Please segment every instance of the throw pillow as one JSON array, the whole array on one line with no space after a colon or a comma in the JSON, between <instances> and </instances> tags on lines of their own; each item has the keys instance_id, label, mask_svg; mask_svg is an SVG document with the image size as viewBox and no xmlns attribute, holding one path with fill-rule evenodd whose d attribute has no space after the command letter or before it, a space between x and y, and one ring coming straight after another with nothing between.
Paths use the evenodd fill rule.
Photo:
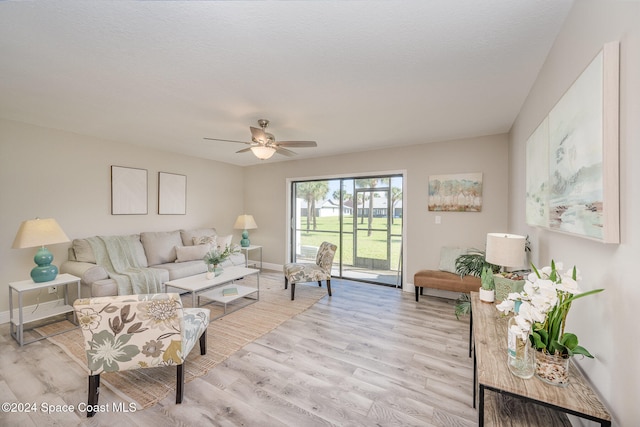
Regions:
<instances>
[{"instance_id":1,"label":"throw pillow","mask_svg":"<svg viewBox=\"0 0 640 427\"><path fill-rule=\"evenodd\" d=\"M194 244L193 242L194 238L209 236L216 236L216 230L213 228L205 228L201 229L181 230L180 231L181 238L184 246L190 246Z\"/></svg>"},{"instance_id":2,"label":"throw pillow","mask_svg":"<svg viewBox=\"0 0 640 427\"><path fill-rule=\"evenodd\" d=\"M192 241L194 246L195 245L209 244L212 247L217 247L218 245L217 240L217 236L212 236L204 235L206 236L193 237Z\"/></svg>"},{"instance_id":3,"label":"throw pillow","mask_svg":"<svg viewBox=\"0 0 640 427\"><path fill-rule=\"evenodd\" d=\"M75 254L76 260L80 262L96 263L96 259L94 254L92 248L89 243L86 239L74 239L72 244L73 250Z\"/></svg>"},{"instance_id":4,"label":"throw pillow","mask_svg":"<svg viewBox=\"0 0 640 427\"><path fill-rule=\"evenodd\" d=\"M456 268L455 263L457 258L461 255L467 253L467 248L451 247L441 247L440 259L439 270L456 274Z\"/></svg>"},{"instance_id":5,"label":"throw pillow","mask_svg":"<svg viewBox=\"0 0 640 427\"><path fill-rule=\"evenodd\" d=\"M184 246L176 246L176 252L177 256L176 263L190 261L198 260L202 260L206 254L210 249L210 244L200 244L202 245Z\"/></svg>"},{"instance_id":6,"label":"throw pillow","mask_svg":"<svg viewBox=\"0 0 640 427\"><path fill-rule=\"evenodd\" d=\"M229 236L217 236L217 243L219 248L222 249L226 248L227 246L231 246L233 236L231 235L227 235Z\"/></svg>"}]
</instances>

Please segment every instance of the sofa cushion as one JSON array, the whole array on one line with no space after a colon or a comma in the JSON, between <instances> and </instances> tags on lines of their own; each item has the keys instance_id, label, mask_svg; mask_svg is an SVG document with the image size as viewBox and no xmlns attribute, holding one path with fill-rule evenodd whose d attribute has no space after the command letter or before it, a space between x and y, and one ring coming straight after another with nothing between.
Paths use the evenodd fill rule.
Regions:
<instances>
[{"instance_id":1,"label":"sofa cushion","mask_svg":"<svg viewBox=\"0 0 640 427\"><path fill-rule=\"evenodd\" d=\"M173 231L171 232L144 232L140 234L140 239L144 248L147 260L149 266L168 263L173 263L177 258L175 246L182 246L182 240L180 235L180 231Z\"/></svg>"},{"instance_id":2,"label":"sofa cushion","mask_svg":"<svg viewBox=\"0 0 640 427\"><path fill-rule=\"evenodd\" d=\"M178 263L173 262L159 265L155 265L154 268L163 269L167 271L168 275L168 280L174 280L207 272L207 266L201 259L196 261L189 261Z\"/></svg>"},{"instance_id":3,"label":"sofa cushion","mask_svg":"<svg viewBox=\"0 0 640 427\"><path fill-rule=\"evenodd\" d=\"M72 247L75 255L75 260L81 262L96 263L96 259L93 251L89 243L86 239L74 239L72 243Z\"/></svg>"},{"instance_id":4,"label":"sofa cushion","mask_svg":"<svg viewBox=\"0 0 640 427\"><path fill-rule=\"evenodd\" d=\"M467 248L451 247L442 247L441 250L440 257L439 270L442 271L456 274L456 260L459 256L467 253Z\"/></svg>"},{"instance_id":5,"label":"sofa cushion","mask_svg":"<svg viewBox=\"0 0 640 427\"><path fill-rule=\"evenodd\" d=\"M181 239L184 246L190 246L194 245L194 238L198 238L208 236L213 237L217 234L215 228L204 228L202 229L184 230L180 230Z\"/></svg>"},{"instance_id":6,"label":"sofa cushion","mask_svg":"<svg viewBox=\"0 0 640 427\"><path fill-rule=\"evenodd\" d=\"M175 246L177 258L175 262L179 263L182 262L198 260L202 261L207 252L211 249L211 244L201 244L203 245L181 246Z\"/></svg>"}]
</instances>

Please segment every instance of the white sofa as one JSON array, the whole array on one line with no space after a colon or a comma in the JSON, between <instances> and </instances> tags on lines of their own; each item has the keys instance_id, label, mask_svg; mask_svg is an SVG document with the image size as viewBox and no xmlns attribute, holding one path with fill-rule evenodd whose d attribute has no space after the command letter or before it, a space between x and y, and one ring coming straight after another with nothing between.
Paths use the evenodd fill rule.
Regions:
<instances>
[{"instance_id":1,"label":"white sofa","mask_svg":"<svg viewBox=\"0 0 640 427\"><path fill-rule=\"evenodd\" d=\"M203 256L213 244L222 245L230 244L231 236L222 237L217 235L216 230L212 228L190 230L179 230L167 232L144 232L139 234L118 236L97 236L84 239L74 239L69 250L69 259L60 265L60 272L72 274L81 278L81 297L114 296L120 294L135 293L136 287L128 288L123 284L121 272L124 268L132 265L136 268L127 268L126 275L131 270L146 277L153 277L153 281L160 283L206 272L207 267L203 260ZM222 267L245 264L245 257L243 253L236 253L222 263ZM106 242L115 242L118 247L118 252L110 249L104 252L99 248Z\"/></svg>"}]
</instances>

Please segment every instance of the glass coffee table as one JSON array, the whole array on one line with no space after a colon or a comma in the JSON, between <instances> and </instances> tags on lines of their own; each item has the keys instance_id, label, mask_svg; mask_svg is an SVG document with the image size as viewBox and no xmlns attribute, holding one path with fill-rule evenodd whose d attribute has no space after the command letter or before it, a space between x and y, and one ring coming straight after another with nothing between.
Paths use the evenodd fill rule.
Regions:
<instances>
[{"instance_id":1,"label":"glass coffee table","mask_svg":"<svg viewBox=\"0 0 640 427\"><path fill-rule=\"evenodd\" d=\"M170 281L164 283L165 291L170 287L191 293L192 297L192 307L198 307L200 304L200 297L204 297L213 302L224 304L224 315L227 315L227 304L242 298L253 299L251 303L259 301L259 276L260 270L256 269L237 266L225 267L223 273L217 276L207 280L207 273L200 274ZM239 285L234 282L238 280L252 275L256 275L256 282L255 287L245 284Z\"/></svg>"}]
</instances>

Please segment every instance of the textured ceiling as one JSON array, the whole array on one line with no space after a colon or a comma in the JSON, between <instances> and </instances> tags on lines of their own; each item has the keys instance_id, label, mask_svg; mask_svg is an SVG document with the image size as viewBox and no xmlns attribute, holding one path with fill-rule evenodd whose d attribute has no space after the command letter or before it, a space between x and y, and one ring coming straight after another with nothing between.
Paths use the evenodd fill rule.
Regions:
<instances>
[{"instance_id":1,"label":"textured ceiling","mask_svg":"<svg viewBox=\"0 0 640 427\"><path fill-rule=\"evenodd\" d=\"M567 0L420 0L416 1L117 1L84 1L0 2L0 117L110 140L152 147L240 165L260 163L251 153L235 154L242 144L205 141L203 136L250 141L249 127L262 117L271 120L270 130L278 140L317 140L318 148L296 148L297 159L507 132L511 126L572 4ZM277 154L269 162L289 159Z\"/></svg>"}]
</instances>

